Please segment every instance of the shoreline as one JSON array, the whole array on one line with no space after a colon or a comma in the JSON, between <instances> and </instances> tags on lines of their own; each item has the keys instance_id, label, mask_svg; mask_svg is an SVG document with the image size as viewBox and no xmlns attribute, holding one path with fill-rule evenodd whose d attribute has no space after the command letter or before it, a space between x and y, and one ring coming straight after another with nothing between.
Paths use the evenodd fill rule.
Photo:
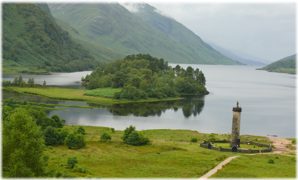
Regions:
<instances>
[{"instance_id":1,"label":"shoreline","mask_svg":"<svg viewBox=\"0 0 298 180\"><path fill-rule=\"evenodd\" d=\"M142 99L138 100L118 100L116 99L99 96L89 96L85 95L85 90L81 89L68 88L62 87L18 87L10 86L8 87L3 87L2 91L3 90L5 90L20 93L24 93L36 95L54 99L63 100L83 101L96 104L103 105L127 104L134 103L147 103L160 102L175 101L185 99L182 97L175 97L159 99L155 98Z\"/></svg>"},{"instance_id":2,"label":"shoreline","mask_svg":"<svg viewBox=\"0 0 298 180\"><path fill-rule=\"evenodd\" d=\"M187 129L169 128L159 128L153 129L155 128L147 129L138 128L139 131L159 131L163 130L170 131L186 131L195 132L206 135L212 135L210 134L221 135L230 135L230 133L226 133L210 132L206 132L193 129ZM84 127L101 128L112 128L118 131L124 131L125 128L121 129L110 126L91 125L71 124L67 124L67 122L64 126L74 127L78 126ZM243 134L239 136L250 137L259 137L266 138L270 139L272 136L267 135L251 134ZM289 137L277 136L274 138L292 139L296 139L296 137Z\"/></svg>"}]
</instances>

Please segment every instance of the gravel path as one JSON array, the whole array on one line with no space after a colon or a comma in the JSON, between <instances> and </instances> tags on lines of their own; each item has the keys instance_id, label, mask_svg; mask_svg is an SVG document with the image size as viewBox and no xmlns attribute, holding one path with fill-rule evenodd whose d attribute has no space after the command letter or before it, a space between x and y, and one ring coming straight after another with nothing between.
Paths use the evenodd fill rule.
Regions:
<instances>
[{"instance_id":1,"label":"gravel path","mask_svg":"<svg viewBox=\"0 0 298 180\"><path fill-rule=\"evenodd\" d=\"M268 136L268 138L269 138L271 142L272 140L273 149L273 153L279 154L281 153L285 153L293 151L288 148L288 145L291 145L291 141L287 139L283 138Z\"/></svg>"},{"instance_id":2,"label":"gravel path","mask_svg":"<svg viewBox=\"0 0 298 180\"><path fill-rule=\"evenodd\" d=\"M225 160L220 163L215 167L208 172L200 178L206 179L204 178L208 178L215 174L218 170L222 169L224 165L228 164L229 162L238 157L240 156L232 156L225 159Z\"/></svg>"}]
</instances>

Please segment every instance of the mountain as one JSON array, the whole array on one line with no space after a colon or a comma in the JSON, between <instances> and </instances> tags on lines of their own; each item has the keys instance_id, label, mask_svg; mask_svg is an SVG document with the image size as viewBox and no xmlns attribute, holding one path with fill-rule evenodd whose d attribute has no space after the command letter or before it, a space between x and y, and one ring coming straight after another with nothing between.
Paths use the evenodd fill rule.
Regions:
<instances>
[{"instance_id":1,"label":"mountain","mask_svg":"<svg viewBox=\"0 0 298 180\"><path fill-rule=\"evenodd\" d=\"M261 69L261 70L265 70L271 72L278 72L283 73L296 74L296 54L289 56L272 63L262 68Z\"/></svg>"},{"instance_id":2,"label":"mountain","mask_svg":"<svg viewBox=\"0 0 298 180\"><path fill-rule=\"evenodd\" d=\"M262 66L266 64L263 60L261 60L258 58L253 57L246 55L241 54L236 52L232 52L232 51L215 44L210 42L207 43L211 45L211 46L222 54L231 59L235 61L237 61L245 65L258 66Z\"/></svg>"},{"instance_id":3,"label":"mountain","mask_svg":"<svg viewBox=\"0 0 298 180\"><path fill-rule=\"evenodd\" d=\"M15 72L24 72L38 73L52 71L76 71L90 69L96 66L99 60L94 58L87 49L77 42L72 39L68 32L65 31L59 26L51 15L50 11L46 4L13 4L5 3L3 6L3 61L4 73Z\"/></svg>"},{"instance_id":4,"label":"mountain","mask_svg":"<svg viewBox=\"0 0 298 180\"><path fill-rule=\"evenodd\" d=\"M184 26L173 19L162 15L152 6L145 4L134 4L136 11L130 11L123 5L112 3L100 4L49 4L50 9L54 17L77 30L80 35L79 39L92 44L101 44L108 48L113 50L119 54L126 55L140 53L148 53L152 55L166 60L173 63L215 64L239 64L221 54L206 43L198 36Z\"/></svg>"}]
</instances>

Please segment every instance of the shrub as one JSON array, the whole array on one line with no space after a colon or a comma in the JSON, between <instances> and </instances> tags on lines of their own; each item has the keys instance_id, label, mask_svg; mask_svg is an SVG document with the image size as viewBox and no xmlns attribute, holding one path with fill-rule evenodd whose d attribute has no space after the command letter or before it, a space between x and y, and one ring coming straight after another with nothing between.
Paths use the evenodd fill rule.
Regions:
<instances>
[{"instance_id":1,"label":"shrub","mask_svg":"<svg viewBox=\"0 0 298 180\"><path fill-rule=\"evenodd\" d=\"M111 136L107 133L106 132L102 133L102 135L100 137L100 141L103 142L111 141Z\"/></svg>"},{"instance_id":2,"label":"shrub","mask_svg":"<svg viewBox=\"0 0 298 180\"><path fill-rule=\"evenodd\" d=\"M149 143L149 139L144 137L136 131L134 126L129 126L129 127L125 129L124 134L122 138L124 143L131 145L137 146L141 145L145 145Z\"/></svg>"},{"instance_id":3,"label":"shrub","mask_svg":"<svg viewBox=\"0 0 298 180\"><path fill-rule=\"evenodd\" d=\"M141 145L145 145L149 143L149 139L142 136L142 135L135 131L132 132L132 134L131 132L125 142L127 144L137 146Z\"/></svg>"},{"instance_id":4,"label":"shrub","mask_svg":"<svg viewBox=\"0 0 298 180\"><path fill-rule=\"evenodd\" d=\"M269 159L268 162L270 164L274 164L275 163L273 159Z\"/></svg>"},{"instance_id":5,"label":"shrub","mask_svg":"<svg viewBox=\"0 0 298 180\"><path fill-rule=\"evenodd\" d=\"M113 134L115 131L115 130L116 129L112 128L110 129Z\"/></svg>"},{"instance_id":6,"label":"shrub","mask_svg":"<svg viewBox=\"0 0 298 180\"><path fill-rule=\"evenodd\" d=\"M54 121L53 122L54 127L58 127L59 128L63 127L63 126L65 122L66 121L62 119L61 120L59 116L55 115L54 115L50 118Z\"/></svg>"},{"instance_id":7,"label":"shrub","mask_svg":"<svg viewBox=\"0 0 298 180\"><path fill-rule=\"evenodd\" d=\"M66 137L65 142L65 143L68 147L70 149L79 149L85 146L84 136L81 134L77 133L74 133L70 134Z\"/></svg>"},{"instance_id":8,"label":"shrub","mask_svg":"<svg viewBox=\"0 0 298 180\"><path fill-rule=\"evenodd\" d=\"M198 141L198 139L194 137L192 137L190 141L194 143Z\"/></svg>"},{"instance_id":9,"label":"shrub","mask_svg":"<svg viewBox=\"0 0 298 180\"><path fill-rule=\"evenodd\" d=\"M65 137L66 137L68 133L66 131L49 126L44 130L44 134L45 144L47 145L51 145L53 146L58 145L62 145L64 143Z\"/></svg>"},{"instance_id":10,"label":"shrub","mask_svg":"<svg viewBox=\"0 0 298 180\"><path fill-rule=\"evenodd\" d=\"M79 127L76 132L80 134L85 135L86 133L85 134L85 129L83 127Z\"/></svg>"},{"instance_id":11,"label":"shrub","mask_svg":"<svg viewBox=\"0 0 298 180\"><path fill-rule=\"evenodd\" d=\"M69 159L68 157L67 164L68 168L69 168L73 169L78 162L76 157L70 157Z\"/></svg>"},{"instance_id":12,"label":"shrub","mask_svg":"<svg viewBox=\"0 0 298 180\"><path fill-rule=\"evenodd\" d=\"M122 138L124 142L126 140L131 132L135 131L135 127L134 126L130 126L124 130L124 133Z\"/></svg>"}]
</instances>

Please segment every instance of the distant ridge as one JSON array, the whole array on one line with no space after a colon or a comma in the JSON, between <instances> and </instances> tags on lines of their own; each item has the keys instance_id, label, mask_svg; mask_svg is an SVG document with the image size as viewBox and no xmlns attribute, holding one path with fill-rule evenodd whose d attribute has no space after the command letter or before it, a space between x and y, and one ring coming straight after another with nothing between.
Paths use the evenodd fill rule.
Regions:
<instances>
[{"instance_id":1,"label":"distant ridge","mask_svg":"<svg viewBox=\"0 0 298 180\"><path fill-rule=\"evenodd\" d=\"M258 66L263 66L267 63L263 62L257 58L250 57L244 56L246 55L242 55L239 53L230 51L230 50L224 48L213 43L208 42L212 47L224 55L228 57L245 65Z\"/></svg>"},{"instance_id":2,"label":"distant ridge","mask_svg":"<svg viewBox=\"0 0 298 180\"><path fill-rule=\"evenodd\" d=\"M278 72L283 73L296 74L296 54L289 56L281 59L266 66L260 69L261 70L265 70L271 72Z\"/></svg>"}]
</instances>

